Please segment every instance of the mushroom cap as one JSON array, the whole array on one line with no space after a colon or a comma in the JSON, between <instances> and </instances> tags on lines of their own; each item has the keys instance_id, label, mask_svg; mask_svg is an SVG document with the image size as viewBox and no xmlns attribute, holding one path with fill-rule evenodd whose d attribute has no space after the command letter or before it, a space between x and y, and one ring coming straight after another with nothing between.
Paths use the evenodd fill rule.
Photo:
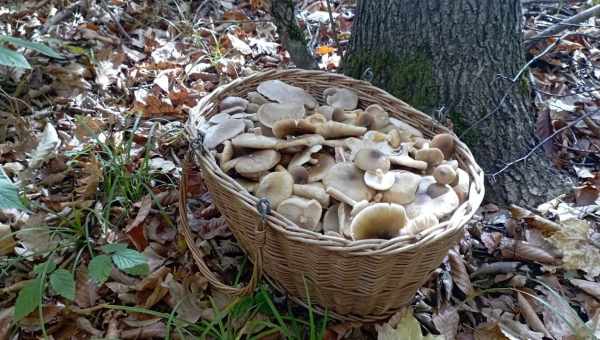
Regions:
<instances>
[{"instance_id":1,"label":"mushroom cap","mask_svg":"<svg viewBox=\"0 0 600 340\"><path fill-rule=\"evenodd\" d=\"M392 164L394 164L402 166L419 170L423 170L427 169L428 165L428 163L424 161L418 160L416 160L407 155L400 155L398 156L392 156L389 158Z\"/></svg>"},{"instance_id":2,"label":"mushroom cap","mask_svg":"<svg viewBox=\"0 0 600 340\"><path fill-rule=\"evenodd\" d=\"M231 141L226 141L222 144L224 144L223 150L219 155L219 157L220 165L223 166L223 164L229 161L233 158L234 152L234 150Z\"/></svg>"},{"instance_id":3,"label":"mushroom cap","mask_svg":"<svg viewBox=\"0 0 600 340\"><path fill-rule=\"evenodd\" d=\"M261 106L256 114L257 118L261 124L269 128L272 128L274 124L278 121L286 119L300 119L304 117L306 113L304 106L297 103L291 102L293 103L268 103Z\"/></svg>"},{"instance_id":4,"label":"mushroom cap","mask_svg":"<svg viewBox=\"0 0 600 340\"><path fill-rule=\"evenodd\" d=\"M315 110L315 114L320 114L328 120L332 120L333 116L333 113L335 109L334 107L327 105L322 105L324 106L320 106L316 109Z\"/></svg>"},{"instance_id":5,"label":"mushroom cap","mask_svg":"<svg viewBox=\"0 0 600 340\"><path fill-rule=\"evenodd\" d=\"M355 91L349 89L343 88L328 88L322 93L326 96L326 100L329 105L333 107L337 107L341 108L345 110L353 110L357 108L358 104L358 96Z\"/></svg>"},{"instance_id":6,"label":"mushroom cap","mask_svg":"<svg viewBox=\"0 0 600 340\"><path fill-rule=\"evenodd\" d=\"M431 180L426 178L431 176L423 177L415 200L406 206L406 212L411 219L426 213L430 213L441 219L451 214L459 205L459 199L457 193L448 186L443 186L436 183L430 184L424 192L421 191L423 184ZM431 197L430 194L437 195L436 197Z\"/></svg>"},{"instance_id":7,"label":"mushroom cap","mask_svg":"<svg viewBox=\"0 0 600 340\"><path fill-rule=\"evenodd\" d=\"M269 99L275 101L282 103L293 103L302 105L309 109L314 109L318 104L316 100L309 94L301 88L289 85L279 80L269 80L267 81L261 82L257 89L260 94Z\"/></svg>"},{"instance_id":8,"label":"mushroom cap","mask_svg":"<svg viewBox=\"0 0 600 340\"><path fill-rule=\"evenodd\" d=\"M275 137L280 138L284 138L288 136L294 136L298 135L311 134L315 133L316 127L305 119L283 119L275 122L272 126L272 131Z\"/></svg>"},{"instance_id":9,"label":"mushroom cap","mask_svg":"<svg viewBox=\"0 0 600 340\"><path fill-rule=\"evenodd\" d=\"M313 199L308 200L300 197L292 196L281 202L277 207L277 211L281 214L295 223L302 228L313 230L317 227L321 217L322 212L322 208L318 201Z\"/></svg>"},{"instance_id":10,"label":"mushroom cap","mask_svg":"<svg viewBox=\"0 0 600 340\"><path fill-rule=\"evenodd\" d=\"M330 197L323 187L320 183L311 183L309 184L293 184L293 194L297 196L316 200L320 203L323 208L330 206Z\"/></svg>"},{"instance_id":11,"label":"mushroom cap","mask_svg":"<svg viewBox=\"0 0 600 340\"><path fill-rule=\"evenodd\" d=\"M317 133L325 138L337 138L357 136L361 136L368 130L364 127L360 127L348 124L338 122L334 121L328 121L325 123L317 126L316 131Z\"/></svg>"},{"instance_id":12,"label":"mushroom cap","mask_svg":"<svg viewBox=\"0 0 600 340\"><path fill-rule=\"evenodd\" d=\"M255 91L252 91L247 94L248 100L252 103L260 105L270 102L259 93Z\"/></svg>"},{"instance_id":13,"label":"mushroom cap","mask_svg":"<svg viewBox=\"0 0 600 340\"><path fill-rule=\"evenodd\" d=\"M208 121L210 124L214 124L216 125L221 123L227 120L232 118L232 116L230 114L221 112L216 114L211 117L210 118Z\"/></svg>"},{"instance_id":14,"label":"mushroom cap","mask_svg":"<svg viewBox=\"0 0 600 340\"><path fill-rule=\"evenodd\" d=\"M245 99L240 97L233 96L230 96L226 97L220 102L219 107L220 110L223 111L233 107L240 107L242 108L240 112L244 111L246 109L249 102Z\"/></svg>"},{"instance_id":15,"label":"mushroom cap","mask_svg":"<svg viewBox=\"0 0 600 340\"><path fill-rule=\"evenodd\" d=\"M252 174L261 172L266 171L274 167L279 161L281 157L277 151L268 149L266 150L262 150L237 158L231 161L236 161L235 168L236 171L241 174Z\"/></svg>"},{"instance_id":16,"label":"mushroom cap","mask_svg":"<svg viewBox=\"0 0 600 340\"><path fill-rule=\"evenodd\" d=\"M443 185L453 183L456 177L456 173L453 167L449 164L440 164L434 169L433 174L434 177L438 183Z\"/></svg>"},{"instance_id":17,"label":"mushroom cap","mask_svg":"<svg viewBox=\"0 0 600 340\"><path fill-rule=\"evenodd\" d=\"M278 144L277 149L284 149L296 147L310 147L316 145L322 145L325 141L322 135L315 134L308 134L310 135L299 136L298 138L286 140L287 141L282 141Z\"/></svg>"},{"instance_id":18,"label":"mushroom cap","mask_svg":"<svg viewBox=\"0 0 600 340\"><path fill-rule=\"evenodd\" d=\"M305 167L301 166L295 166L297 167L293 167L289 168L289 171L292 176L293 180L295 184L304 184L308 182L309 177L309 173L307 169Z\"/></svg>"},{"instance_id":19,"label":"mushroom cap","mask_svg":"<svg viewBox=\"0 0 600 340\"><path fill-rule=\"evenodd\" d=\"M254 192L256 189L259 183L254 181L249 180L244 178L237 178L236 181L239 184L243 187L249 192Z\"/></svg>"},{"instance_id":20,"label":"mushroom cap","mask_svg":"<svg viewBox=\"0 0 600 340\"><path fill-rule=\"evenodd\" d=\"M255 149L271 149L276 147L280 141L273 137L271 137L249 133L242 133L231 140L232 145L236 147L241 147Z\"/></svg>"},{"instance_id":21,"label":"mushroom cap","mask_svg":"<svg viewBox=\"0 0 600 340\"><path fill-rule=\"evenodd\" d=\"M368 128L375 130L381 129L387 126L390 122L389 115L380 105L376 104L372 104L365 109L365 111L368 115L372 117L372 122Z\"/></svg>"},{"instance_id":22,"label":"mushroom cap","mask_svg":"<svg viewBox=\"0 0 600 340\"><path fill-rule=\"evenodd\" d=\"M381 151L377 149L371 148L364 148L357 152L353 160L354 164L360 169L364 171L373 171L380 168L383 172L387 172L390 168L390 161L388 156Z\"/></svg>"},{"instance_id":23,"label":"mushroom cap","mask_svg":"<svg viewBox=\"0 0 600 340\"><path fill-rule=\"evenodd\" d=\"M462 169L458 168L456 172L457 174L455 181L451 184L453 189L457 194L459 198L460 202L464 202L467 197L469 192L470 178L468 173Z\"/></svg>"},{"instance_id":24,"label":"mushroom cap","mask_svg":"<svg viewBox=\"0 0 600 340\"><path fill-rule=\"evenodd\" d=\"M421 215L420 215L415 218L410 220L406 228L402 229L402 234L411 235L415 235L430 228L437 226L439 222L438 218L434 215L430 213L426 213Z\"/></svg>"},{"instance_id":25,"label":"mushroom cap","mask_svg":"<svg viewBox=\"0 0 600 340\"><path fill-rule=\"evenodd\" d=\"M373 191L364 184L362 171L350 162L344 162L342 163L338 163L331 167L323 179L323 184L327 187L331 187L338 190L353 200L357 202L364 200L370 200L373 195Z\"/></svg>"},{"instance_id":26,"label":"mushroom cap","mask_svg":"<svg viewBox=\"0 0 600 340\"><path fill-rule=\"evenodd\" d=\"M325 124L328 120L326 117L319 113L315 113L311 115L306 117L304 120L309 123L316 126L318 125Z\"/></svg>"},{"instance_id":27,"label":"mushroom cap","mask_svg":"<svg viewBox=\"0 0 600 340\"><path fill-rule=\"evenodd\" d=\"M268 199L272 207L276 207L283 201L291 196L293 191L293 178L287 171L279 171L277 172L271 172L262 178L255 190L255 196Z\"/></svg>"},{"instance_id":28,"label":"mushroom cap","mask_svg":"<svg viewBox=\"0 0 600 340\"><path fill-rule=\"evenodd\" d=\"M243 132L245 129L245 125L242 120L234 119L230 119L223 122L208 129L204 138L203 145L208 149L213 149L224 141L232 138Z\"/></svg>"},{"instance_id":29,"label":"mushroom cap","mask_svg":"<svg viewBox=\"0 0 600 340\"><path fill-rule=\"evenodd\" d=\"M441 163L444 159L444 156L440 149L434 148L428 148L426 149L422 149L418 150L415 154L415 159L417 160L424 161L430 166L435 166Z\"/></svg>"},{"instance_id":30,"label":"mushroom cap","mask_svg":"<svg viewBox=\"0 0 600 340\"><path fill-rule=\"evenodd\" d=\"M400 130L400 131L404 131L409 132L411 136L418 137L423 137L423 135L421 131L414 127L396 118L392 117L389 118L390 123Z\"/></svg>"},{"instance_id":31,"label":"mushroom cap","mask_svg":"<svg viewBox=\"0 0 600 340\"><path fill-rule=\"evenodd\" d=\"M260 107L260 105L255 103L249 103L246 109L246 112L249 113L256 113Z\"/></svg>"},{"instance_id":32,"label":"mushroom cap","mask_svg":"<svg viewBox=\"0 0 600 340\"><path fill-rule=\"evenodd\" d=\"M356 117L355 124L358 126L362 126L371 129L375 122L373 115L371 115L363 111L364 112L359 112Z\"/></svg>"},{"instance_id":33,"label":"mushroom cap","mask_svg":"<svg viewBox=\"0 0 600 340\"><path fill-rule=\"evenodd\" d=\"M310 161L311 159L312 154L317 152L321 150L323 146L319 145L315 145L305 149L305 150L299 153L296 153L289 163L288 166L289 169L296 167L301 166Z\"/></svg>"},{"instance_id":34,"label":"mushroom cap","mask_svg":"<svg viewBox=\"0 0 600 340\"><path fill-rule=\"evenodd\" d=\"M371 239L390 239L398 236L401 230L408 222L406 212L403 206L391 203L376 203L360 211L354 218L351 225L352 238L356 240Z\"/></svg>"},{"instance_id":35,"label":"mushroom cap","mask_svg":"<svg viewBox=\"0 0 600 340\"><path fill-rule=\"evenodd\" d=\"M454 153L455 145L455 139L451 134L447 133L441 133L443 134L438 134L434 136L431 142L430 147L440 149L444 155L446 159L450 159Z\"/></svg>"},{"instance_id":36,"label":"mushroom cap","mask_svg":"<svg viewBox=\"0 0 600 340\"><path fill-rule=\"evenodd\" d=\"M331 232L340 233L339 223L338 218L338 211L339 205L335 204L329 207L325 213L323 219L323 229L324 233Z\"/></svg>"},{"instance_id":37,"label":"mushroom cap","mask_svg":"<svg viewBox=\"0 0 600 340\"><path fill-rule=\"evenodd\" d=\"M367 186L376 190L383 191L390 189L394 185L395 181L395 177L393 173L389 172L384 172L380 169L373 171L366 171L364 175L364 181Z\"/></svg>"},{"instance_id":38,"label":"mushroom cap","mask_svg":"<svg viewBox=\"0 0 600 340\"><path fill-rule=\"evenodd\" d=\"M318 161L315 165L310 167L308 170L308 182L314 182L321 181L329 171L335 164L335 160L330 154L326 153L318 153L313 157Z\"/></svg>"},{"instance_id":39,"label":"mushroom cap","mask_svg":"<svg viewBox=\"0 0 600 340\"><path fill-rule=\"evenodd\" d=\"M417 189L421 180L421 176L408 171L391 171L394 175L395 181L391 188L383 193L382 201L387 202L401 204L407 204L412 202L415 198Z\"/></svg>"}]
</instances>

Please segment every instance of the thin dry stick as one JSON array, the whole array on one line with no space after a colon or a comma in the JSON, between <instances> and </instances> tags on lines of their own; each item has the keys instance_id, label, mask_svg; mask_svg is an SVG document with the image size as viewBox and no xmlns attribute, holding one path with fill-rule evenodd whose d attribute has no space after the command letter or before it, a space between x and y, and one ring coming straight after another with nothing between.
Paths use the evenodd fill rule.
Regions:
<instances>
[{"instance_id":1,"label":"thin dry stick","mask_svg":"<svg viewBox=\"0 0 600 340\"><path fill-rule=\"evenodd\" d=\"M336 42L336 46L339 54L340 52L341 54L341 47L338 36L337 31L337 26L333 16L331 3L329 2L332 0L326 0L328 11L331 28L334 35L334 41Z\"/></svg>"},{"instance_id":2,"label":"thin dry stick","mask_svg":"<svg viewBox=\"0 0 600 340\"><path fill-rule=\"evenodd\" d=\"M127 32L121 24L117 17L114 14L108 7L105 2L106 1L101 1L100 4L101 8L106 12L107 12L112 19L115 23L121 35L131 41L133 39L132 38Z\"/></svg>"},{"instance_id":3,"label":"thin dry stick","mask_svg":"<svg viewBox=\"0 0 600 340\"><path fill-rule=\"evenodd\" d=\"M563 131L572 127L585 118L597 113L600 112L600 111L593 111L586 113L575 120L571 122L565 126L557 130L532 148L527 154L515 160L508 163L502 168L496 172L490 175L486 175L492 178L494 178L515 164L524 161L530 157L533 153L547 142L554 138L555 136Z\"/></svg>"}]
</instances>

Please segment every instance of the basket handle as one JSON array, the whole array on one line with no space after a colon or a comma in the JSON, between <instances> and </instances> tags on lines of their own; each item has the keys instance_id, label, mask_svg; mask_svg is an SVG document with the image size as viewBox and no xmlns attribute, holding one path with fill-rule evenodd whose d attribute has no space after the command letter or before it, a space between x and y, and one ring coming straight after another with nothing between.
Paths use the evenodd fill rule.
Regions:
<instances>
[{"instance_id":1,"label":"basket handle","mask_svg":"<svg viewBox=\"0 0 600 340\"><path fill-rule=\"evenodd\" d=\"M184 236L188 248L191 252L197 266L202 274L214 288L234 296L247 295L253 293L262 274L263 257L262 250L266 234L265 229L266 221L265 217L269 210L268 200L266 210L261 209L261 200L258 207L262 217L257 230L257 240L259 240L257 249L252 272L250 280L245 287L233 287L222 282L211 270L203 259L203 253L195 246L194 241L189 225L187 214L187 187L190 164L189 158L192 151L191 148L185 157L182 169L182 175L179 187L179 227Z\"/></svg>"}]
</instances>

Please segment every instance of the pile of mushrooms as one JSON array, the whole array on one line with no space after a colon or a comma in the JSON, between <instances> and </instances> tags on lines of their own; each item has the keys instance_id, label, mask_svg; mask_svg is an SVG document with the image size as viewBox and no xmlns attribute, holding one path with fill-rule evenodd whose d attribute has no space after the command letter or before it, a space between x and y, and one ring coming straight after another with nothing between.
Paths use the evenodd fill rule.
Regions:
<instances>
[{"instance_id":1,"label":"pile of mushrooms","mask_svg":"<svg viewBox=\"0 0 600 340\"><path fill-rule=\"evenodd\" d=\"M393 117L381 105L373 104L361 110L357 93L350 89L333 87L321 93L326 105L321 106L313 96L302 89L277 80L270 80L261 83L255 91L248 93L246 97L226 97L220 102L219 112L206 120L200 128L205 148L214 155L221 169L256 197L268 199L273 209L302 228L331 235L357 240L368 239L388 239L401 235L414 235L433 227L449 217L467 197L470 177L453 158L456 140L449 134L437 134L430 141L419 130Z\"/></svg>"}]
</instances>

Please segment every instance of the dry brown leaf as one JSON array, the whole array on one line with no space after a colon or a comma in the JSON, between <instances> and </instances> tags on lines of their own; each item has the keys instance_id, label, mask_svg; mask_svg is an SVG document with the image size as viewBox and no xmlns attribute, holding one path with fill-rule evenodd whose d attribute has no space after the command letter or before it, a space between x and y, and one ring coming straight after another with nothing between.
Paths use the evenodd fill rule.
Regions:
<instances>
[{"instance_id":1,"label":"dry brown leaf","mask_svg":"<svg viewBox=\"0 0 600 340\"><path fill-rule=\"evenodd\" d=\"M535 133L539 140L543 140L550 136L554 131L550 114L549 110L543 110L538 113L536 124L536 129ZM558 151L558 147L554 144L554 138L553 137L542 145L546 155L551 158L555 156L556 151Z\"/></svg>"},{"instance_id":2,"label":"dry brown leaf","mask_svg":"<svg viewBox=\"0 0 600 340\"><path fill-rule=\"evenodd\" d=\"M76 291L75 302L79 307L86 308L91 307L95 305L98 298L98 288L94 280L88 277L87 270L82 265L76 272Z\"/></svg>"},{"instance_id":3,"label":"dry brown leaf","mask_svg":"<svg viewBox=\"0 0 600 340\"><path fill-rule=\"evenodd\" d=\"M435 326L440 333L447 340L452 340L456 338L457 333L460 320L457 308L453 306L448 305L443 307L437 312L432 315L432 320Z\"/></svg>"},{"instance_id":4,"label":"dry brown leaf","mask_svg":"<svg viewBox=\"0 0 600 340\"><path fill-rule=\"evenodd\" d=\"M600 190L596 187L590 184L585 185L577 188L575 188L575 206L586 206L595 204L595 203L599 196Z\"/></svg>"},{"instance_id":5,"label":"dry brown leaf","mask_svg":"<svg viewBox=\"0 0 600 340\"><path fill-rule=\"evenodd\" d=\"M541 231L549 235L561 229L560 224L547 219L535 214L528 210L515 205L511 205L510 210L512 215L514 219L521 220L525 221L528 225Z\"/></svg>"},{"instance_id":6,"label":"dry brown leaf","mask_svg":"<svg viewBox=\"0 0 600 340\"><path fill-rule=\"evenodd\" d=\"M557 248L561 251L563 256L562 260L564 269L569 270L582 270L586 272L589 277L595 277L600 275L600 266L597 265L600 263L600 250L590 242L588 234L590 230L590 226L588 222L576 219L570 219L562 222L562 229L547 239Z\"/></svg>"},{"instance_id":7,"label":"dry brown leaf","mask_svg":"<svg viewBox=\"0 0 600 340\"><path fill-rule=\"evenodd\" d=\"M448 257L451 270L451 275L455 285L465 294L468 295L472 292L473 288L470 278L469 274L464 263L464 259L454 250L450 250Z\"/></svg>"},{"instance_id":8,"label":"dry brown leaf","mask_svg":"<svg viewBox=\"0 0 600 340\"><path fill-rule=\"evenodd\" d=\"M474 331L474 340L511 340L503 334L497 322L487 322L489 323L480 324Z\"/></svg>"},{"instance_id":9,"label":"dry brown leaf","mask_svg":"<svg viewBox=\"0 0 600 340\"><path fill-rule=\"evenodd\" d=\"M148 245L148 241L144 233L144 222L148 216L152 206L152 199L150 195L146 195L139 204L140 208L137 215L135 219L126 226L125 231L127 235L130 240L134 245L138 251L143 251Z\"/></svg>"},{"instance_id":10,"label":"dry brown leaf","mask_svg":"<svg viewBox=\"0 0 600 340\"><path fill-rule=\"evenodd\" d=\"M99 162L93 154L90 162L86 162L83 167L83 171L87 176L79 180L79 186L75 191L81 195L80 198L85 200L94 198L98 190L99 186L103 179L103 172Z\"/></svg>"},{"instance_id":11,"label":"dry brown leaf","mask_svg":"<svg viewBox=\"0 0 600 340\"><path fill-rule=\"evenodd\" d=\"M61 313L64 309L64 306L54 305L47 304L42 307L42 319L45 324L54 323L62 317ZM30 314L18 322L21 327L27 327L40 326L41 322L39 313L39 309L36 309L36 312Z\"/></svg>"},{"instance_id":12,"label":"dry brown leaf","mask_svg":"<svg viewBox=\"0 0 600 340\"><path fill-rule=\"evenodd\" d=\"M0 256L7 255L13 253L16 242L13 237L11 229L9 225L4 224L0 223Z\"/></svg>"},{"instance_id":13,"label":"dry brown leaf","mask_svg":"<svg viewBox=\"0 0 600 340\"><path fill-rule=\"evenodd\" d=\"M125 330L120 331L120 339L142 339L161 338L165 338L166 334L166 327L162 320L149 325L142 327Z\"/></svg>"},{"instance_id":14,"label":"dry brown leaf","mask_svg":"<svg viewBox=\"0 0 600 340\"><path fill-rule=\"evenodd\" d=\"M525 297L519 291L517 294L517 298L521 312L526 321L530 328L536 331L541 332L547 337L551 337L548 331L535 311L533 307Z\"/></svg>"},{"instance_id":15,"label":"dry brown leaf","mask_svg":"<svg viewBox=\"0 0 600 340\"><path fill-rule=\"evenodd\" d=\"M204 308L201 307L194 295L187 291L183 285L175 280L172 274L169 273L162 284L164 287L168 288L170 296L168 301L172 308L178 306L176 312L179 318L194 323L199 320L204 313Z\"/></svg>"},{"instance_id":16,"label":"dry brown leaf","mask_svg":"<svg viewBox=\"0 0 600 340\"><path fill-rule=\"evenodd\" d=\"M11 308L2 309L0 312L0 339L9 339L10 332L12 327L11 326L13 319L14 311L14 307L9 307Z\"/></svg>"},{"instance_id":17,"label":"dry brown leaf","mask_svg":"<svg viewBox=\"0 0 600 340\"><path fill-rule=\"evenodd\" d=\"M89 116L81 116L77 121L75 130L74 132L77 139L83 142L88 140L99 135L105 125L103 121L97 118Z\"/></svg>"},{"instance_id":18,"label":"dry brown leaf","mask_svg":"<svg viewBox=\"0 0 600 340\"><path fill-rule=\"evenodd\" d=\"M570 279L571 284L597 299L600 300L600 283L585 280L577 279Z\"/></svg>"},{"instance_id":19,"label":"dry brown leaf","mask_svg":"<svg viewBox=\"0 0 600 340\"><path fill-rule=\"evenodd\" d=\"M501 254L505 258L539 262L543 264L560 264L559 260L546 251L527 242L514 240L509 238L503 238L500 247Z\"/></svg>"}]
</instances>

